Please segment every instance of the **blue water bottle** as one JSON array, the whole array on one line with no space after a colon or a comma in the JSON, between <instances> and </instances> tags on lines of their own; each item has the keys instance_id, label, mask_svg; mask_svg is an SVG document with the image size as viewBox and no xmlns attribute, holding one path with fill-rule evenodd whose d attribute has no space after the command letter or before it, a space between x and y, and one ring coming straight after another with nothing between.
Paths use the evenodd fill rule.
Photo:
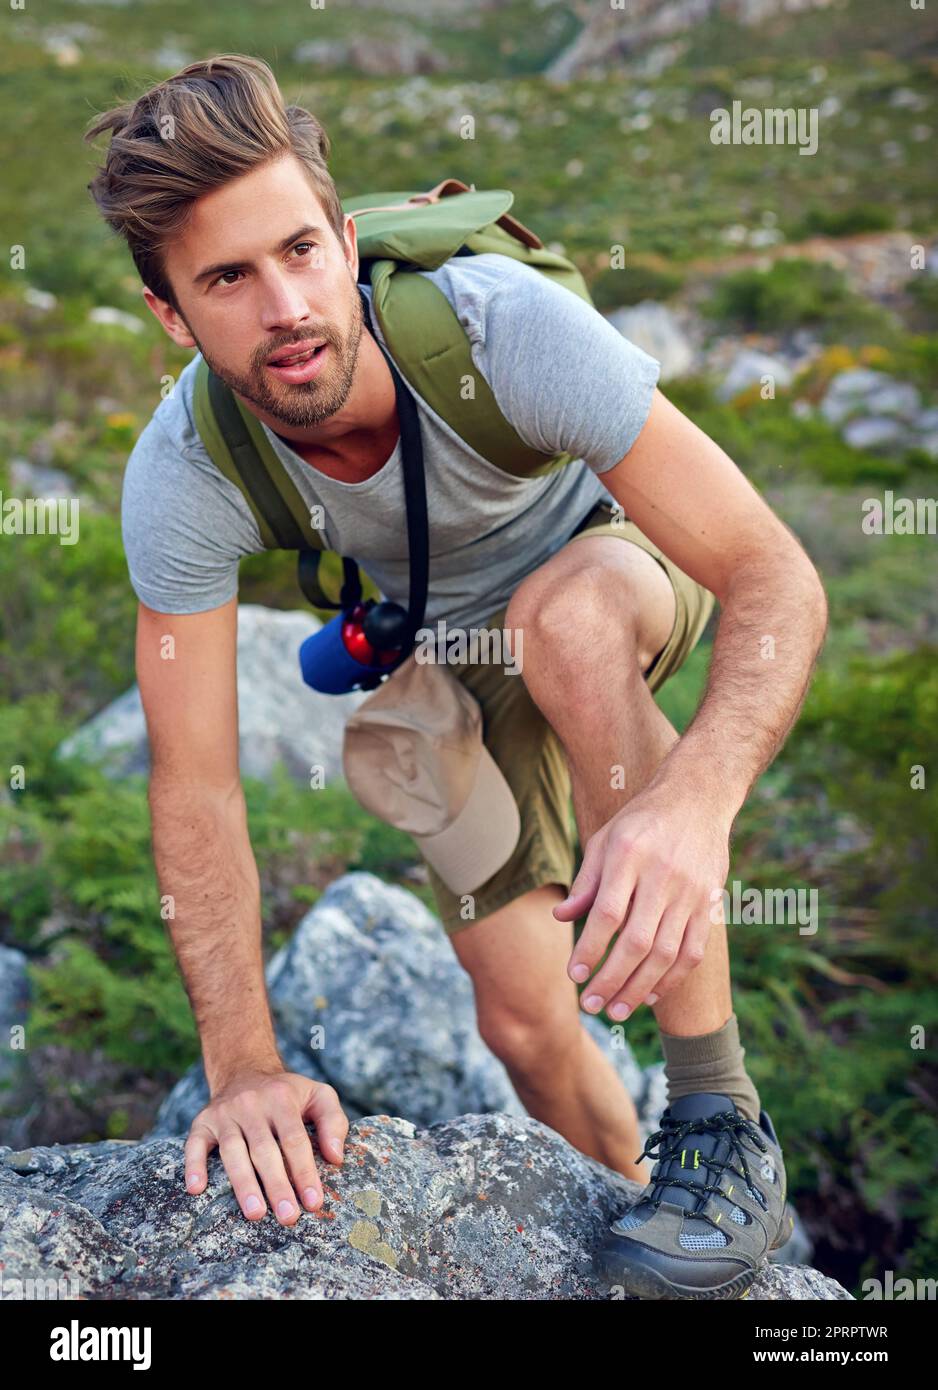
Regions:
<instances>
[{"instance_id":1,"label":"blue water bottle","mask_svg":"<svg viewBox=\"0 0 938 1390\"><path fill-rule=\"evenodd\" d=\"M378 603L373 599L358 602L347 612L341 612L303 642L298 650L303 681L319 692L327 694L345 694L357 688L372 689L403 659L408 615L400 605L389 601Z\"/></svg>"}]
</instances>

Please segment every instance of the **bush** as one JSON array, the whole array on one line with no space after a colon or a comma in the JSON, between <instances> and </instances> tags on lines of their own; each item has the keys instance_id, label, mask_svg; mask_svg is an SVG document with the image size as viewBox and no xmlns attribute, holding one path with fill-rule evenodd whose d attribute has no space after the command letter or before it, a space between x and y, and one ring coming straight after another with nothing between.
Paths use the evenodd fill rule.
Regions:
<instances>
[{"instance_id":1,"label":"bush","mask_svg":"<svg viewBox=\"0 0 938 1390\"><path fill-rule=\"evenodd\" d=\"M625 266L620 270L605 269L589 283L590 293L597 308L602 312L608 312L618 307L636 304L645 300L666 300L682 287L683 277L676 272L661 270L648 265L637 264Z\"/></svg>"},{"instance_id":2,"label":"bush","mask_svg":"<svg viewBox=\"0 0 938 1390\"><path fill-rule=\"evenodd\" d=\"M841 273L829 264L794 258L778 260L768 269L751 268L730 274L718 281L710 298L703 306L704 312L725 327L750 332L785 333L806 325L823 332L821 336L843 338L895 329L889 316L872 304L853 294Z\"/></svg>"},{"instance_id":3,"label":"bush","mask_svg":"<svg viewBox=\"0 0 938 1390\"><path fill-rule=\"evenodd\" d=\"M917 326L934 333L938 327L938 275L920 271L906 282L906 290L913 302Z\"/></svg>"},{"instance_id":4,"label":"bush","mask_svg":"<svg viewBox=\"0 0 938 1390\"><path fill-rule=\"evenodd\" d=\"M664 390L668 397L723 448L755 485L779 484L793 479L809 479L842 487L865 481L893 484L909 477L911 459L874 455L848 447L835 428L817 414L801 418L793 413L789 401L781 396L770 402L748 396L726 404L715 403L708 384L696 379L669 382Z\"/></svg>"},{"instance_id":5,"label":"bush","mask_svg":"<svg viewBox=\"0 0 938 1390\"><path fill-rule=\"evenodd\" d=\"M833 237L844 237L860 233L888 230L894 226L895 219L892 210L882 205L860 205L839 209L833 209L820 206L813 207L807 212L801 225L795 233L795 239L815 235L823 235Z\"/></svg>"},{"instance_id":6,"label":"bush","mask_svg":"<svg viewBox=\"0 0 938 1390\"><path fill-rule=\"evenodd\" d=\"M21 699L41 688L61 691L63 717L88 716L134 679L133 649L137 602L128 580L119 521L113 516L79 510L79 538L76 544L61 544L55 535L10 535L0 543L0 589L5 597L0 612L0 686L9 700Z\"/></svg>"}]
</instances>

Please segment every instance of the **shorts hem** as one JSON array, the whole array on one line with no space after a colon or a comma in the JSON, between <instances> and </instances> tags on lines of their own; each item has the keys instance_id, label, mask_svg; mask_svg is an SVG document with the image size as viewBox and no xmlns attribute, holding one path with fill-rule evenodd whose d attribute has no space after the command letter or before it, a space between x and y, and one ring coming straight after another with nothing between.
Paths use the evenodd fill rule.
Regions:
<instances>
[{"instance_id":1,"label":"shorts hem","mask_svg":"<svg viewBox=\"0 0 938 1390\"><path fill-rule=\"evenodd\" d=\"M561 883L568 893L572 884L572 875L565 871L561 871L556 865L544 864L536 868L529 870L509 886L493 896L483 897L484 909L471 919L440 917L444 930L448 936L454 935L466 928L476 925L485 918L532 889L551 883Z\"/></svg>"},{"instance_id":2,"label":"shorts hem","mask_svg":"<svg viewBox=\"0 0 938 1390\"><path fill-rule=\"evenodd\" d=\"M609 534L636 546L652 557L663 570L671 585L675 601L675 616L668 639L642 674L650 692L655 695L668 679L679 671L698 644L715 605L715 596L702 585L694 581L627 518L624 526L613 522L600 520L591 525L584 522L569 540L600 534ZM587 523L594 514L598 517L611 510L608 502L600 501L588 516ZM626 526L632 527L635 534L624 534Z\"/></svg>"}]
</instances>

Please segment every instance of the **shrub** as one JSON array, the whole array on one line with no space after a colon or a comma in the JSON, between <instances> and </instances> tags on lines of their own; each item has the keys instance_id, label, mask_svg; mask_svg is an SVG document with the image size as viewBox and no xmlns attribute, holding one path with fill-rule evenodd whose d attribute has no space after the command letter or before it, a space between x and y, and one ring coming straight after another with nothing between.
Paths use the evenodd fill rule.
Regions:
<instances>
[{"instance_id":1,"label":"shrub","mask_svg":"<svg viewBox=\"0 0 938 1390\"><path fill-rule=\"evenodd\" d=\"M134 680L133 651L137 601L128 581L119 521L113 516L79 510L79 538L76 544L61 544L55 535L20 535L4 537L0 549L0 589L5 597L0 612L0 686L9 700L20 699L40 688L61 691L63 716L88 715Z\"/></svg>"},{"instance_id":2,"label":"shrub","mask_svg":"<svg viewBox=\"0 0 938 1390\"><path fill-rule=\"evenodd\" d=\"M77 1050L98 1050L110 1060L175 1077L198 1056L198 1041L167 925L160 916L160 900L151 851L145 777L112 779L91 763L56 756L63 720L59 697L50 694L0 708L0 764L25 766L25 787L0 799L0 935L31 957L35 1000L30 1019L31 1047L60 1042ZM310 900L310 889L318 890L347 869L365 868L393 882L419 860L409 836L371 818L342 784L311 792L293 783L281 767L267 780L244 779L250 837L261 881L264 922L273 946L289 936ZM430 906L429 888L419 891Z\"/></svg>"},{"instance_id":3,"label":"shrub","mask_svg":"<svg viewBox=\"0 0 938 1390\"><path fill-rule=\"evenodd\" d=\"M645 300L665 300L677 292L683 284L683 277L677 272L662 270L645 264L626 265L620 270L605 269L589 283L590 293L597 308L604 313L619 307L635 304Z\"/></svg>"},{"instance_id":4,"label":"shrub","mask_svg":"<svg viewBox=\"0 0 938 1390\"><path fill-rule=\"evenodd\" d=\"M703 306L704 312L724 326L746 331L783 333L809 325L826 336L867 334L871 336L874 329L882 333L895 329L886 312L853 294L840 271L826 263L793 258L779 260L767 269L750 268L727 275L717 282L710 298Z\"/></svg>"},{"instance_id":5,"label":"shrub","mask_svg":"<svg viewBox=\"0 0 938 1390\"><path fill-rule=\"evenodd\" d=\"M795 238L820 234L832 237L844 237L859 233L888 230L894 226L895 219L892 210L882 205L862 204L837 210L817 205L809 209L795 234Z\"/></svg>"}]
</instances>

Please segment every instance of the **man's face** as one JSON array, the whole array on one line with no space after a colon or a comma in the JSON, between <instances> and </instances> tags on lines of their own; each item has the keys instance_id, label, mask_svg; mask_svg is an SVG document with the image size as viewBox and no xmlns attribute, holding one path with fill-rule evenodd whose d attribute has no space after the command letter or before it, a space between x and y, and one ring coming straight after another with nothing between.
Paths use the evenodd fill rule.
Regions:
<instances>
[{"instance_id":1,"label":"man's face","mask_svg":"<svg viewBox=\"0 0 938 1390\"><path fill-rule=\"evenodd\" d=\"M354 223L346 217L344 239L337 239L299 161L289 153L197 200L184 234L176 239L166 254L166 270L180 305L182 318L147 289L143 295L174 340L182 346L197 346L211 369L236 393L275 420L296 428L315 427L342 409L353 382L363 324L362 308L356 282L358 264ZM311 364L274 369L269 358L310 341L322 345Z\"/></svg>"}]
</instances>

